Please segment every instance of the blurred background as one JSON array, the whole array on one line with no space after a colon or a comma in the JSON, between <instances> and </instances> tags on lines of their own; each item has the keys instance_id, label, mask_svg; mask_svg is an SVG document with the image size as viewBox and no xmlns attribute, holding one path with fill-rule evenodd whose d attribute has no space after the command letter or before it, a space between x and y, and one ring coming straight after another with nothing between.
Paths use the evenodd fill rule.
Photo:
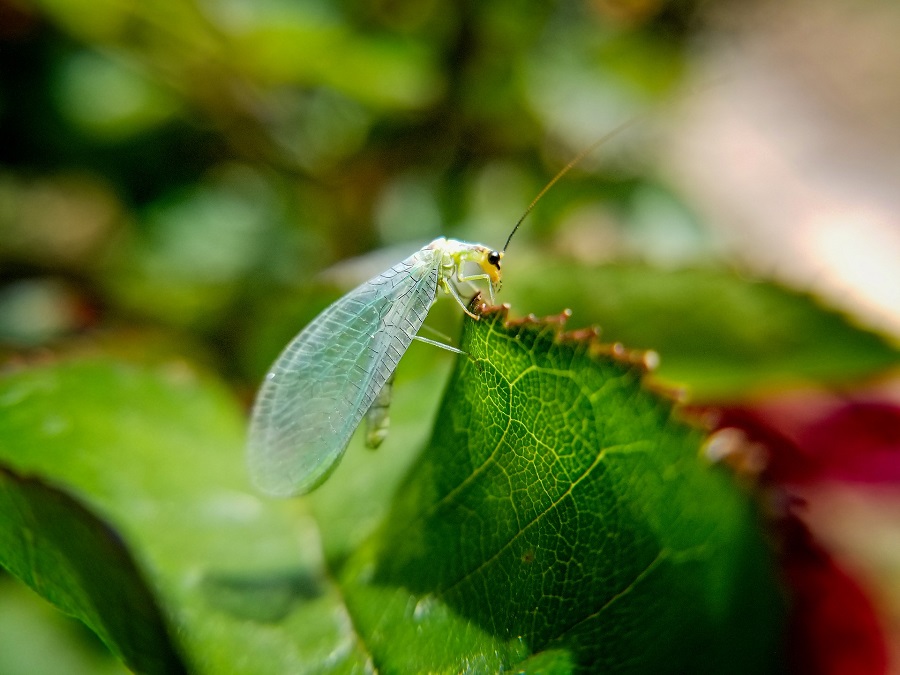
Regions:
<instances>
[{"instance_id":1,"label":"blurred background","mask_svg":"<svg viewBox=\"0 0 900 675\"><path fill-rule=\"evenodd\" d=\"M723 267L747 279L768 278L814 296L896 343L900 330L900 7L890 0L753 1L599 0L482 3L441 0L91 0L0 0L0 357L7 365L69 354L107 354L141 360L180 358L224 377L245 402L280 348L321 309L348 289L442 235L501 247L512 226L544 184L577 153L624 122L636 121L597 150L546 195L517 234L504 261L503 301L513 302L513 314L555 312L581 302L561 291L566 271L633 262L660 270ZM821 517L822 535L878 594L880 618L897 651L900 631L900 562L898 518L882 517L900 506L895 490L871 499L854 494L835 495L843 514L862 508L850 521ZM413 346L409 400L433 391L421 408L433 411L449 364L449 356ZM42 615L7 578L1 578L1 637ZM460 314L452 303L436 305L432 324L453 337ZM612 324L616 319L577 311L572 324ZM852 542L858 522L876 523L878 536ZM421 424L404 437L413 446L429 432ZM580 287L586 296L605 296L608 287ZM894 383L883 396L900 398Z\"/></svg>"},{"instance_id":2,"label":"blurred background","mask_svg":"<svg viewBox=\"0 0 900 675\"><path fill-rule=\"evenodd\" d=\"M98 327L111 332L138 327L194 340L238 379L260 373L252 345L280 322L290 327L274 343L304 323L303 295L313 284L354 284L441 234L500 247L512 225L544 183L575 154L618 125L641 116L551 191L522 228L508 257L507 287L519 277L540 277L541 259L557 256L591 264L628 256L670 266L717 260L818 293L873 326L900 332L900 285L893 276L900 254L900 117L899 50L894 41L900 10L889 2L704 3L645 0L545 3L347 2L102 0L86 11L76 2L5 0L0 5L0 261L0 337L7 346L35 346ZM374 251L382 253L354 265L332 266Z\"/></svg>"}]
</instances>

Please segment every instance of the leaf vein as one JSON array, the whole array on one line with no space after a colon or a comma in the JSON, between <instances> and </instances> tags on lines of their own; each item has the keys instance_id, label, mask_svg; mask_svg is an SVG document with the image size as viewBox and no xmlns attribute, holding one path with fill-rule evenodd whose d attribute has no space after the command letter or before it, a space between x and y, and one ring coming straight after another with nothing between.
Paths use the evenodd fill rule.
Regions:
<instances>
[{"instance_id":1,"label":"leaf vein","mask_svg":"<svg viewBox=\"0 0 900 675\"><path fill-rule=\"evenodd\" d=\"M559 506L574 490L579 484L585 480L609 453L640 444L640 441L634 441L629 443L611 446L601 449L589 467L577 477L561 495L545 509L536 515L526 526L522 528L492 555L477 566L447 586L437 592L442 595L456 587L489 565L507 550L523 535L530 529L540 523L542 519Z\"/></svg>"},{"instance_id":2,"label":"leaf vein","mask_svg":"<svg viewBox=\"0 0 900 675\"><path fill-rule=\"evenodd\" d=\"M599 616L616 602L633 591L636 587L656 569L663 561L669 557L669 550L664 548L660 550L658 554L648 564L627 586L608 599L601 607L582 618L563 628L553 637L548 640L547 644L561 641L564 635L571 632L579 626Z\"/></svg>"}]
</instances>

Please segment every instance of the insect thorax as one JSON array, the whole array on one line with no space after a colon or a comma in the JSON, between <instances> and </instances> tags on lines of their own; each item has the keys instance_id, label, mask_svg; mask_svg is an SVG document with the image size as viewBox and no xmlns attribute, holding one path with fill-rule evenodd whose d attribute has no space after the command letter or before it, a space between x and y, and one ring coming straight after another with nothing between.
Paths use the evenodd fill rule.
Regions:
<instances>
[{"instance_id":1,"label":"insect thorax","mask_svg":"<svg viewBox=\"0 0 900 675\"><path fill-rule=\"evenodd\" d=\"M424 248L437 251L441 255L440 272L442 278L448 280L454 277L460 281L466 280L483 279L491 284L493 292L500 288L501 279L499 259L503 255L481 244L440 237ZM464 264L471 261L480 268L481 274L467 276L464 271Z\"/></svg>"}]
</instances>

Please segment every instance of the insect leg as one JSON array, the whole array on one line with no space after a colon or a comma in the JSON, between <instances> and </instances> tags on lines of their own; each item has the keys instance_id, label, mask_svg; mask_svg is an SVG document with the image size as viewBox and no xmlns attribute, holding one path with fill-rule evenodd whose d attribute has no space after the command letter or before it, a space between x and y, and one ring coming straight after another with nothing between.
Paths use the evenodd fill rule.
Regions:
<instances>
[{"instance_id":1,"label":"insect leg","mask_svg":"<svg viewBox=\"0 0 900 675\"><path fill-rule=\"evenodd\" d=\"M466 314L475 320L479 319L478 315L473 314L468 308L465 302L453 284L446 279L441 279L441 285L446 292L453 296Z\"/></svg>"},{"instance_id":2,"label":"insect leg","mask_svg":"<svg viewBox=\"0 0 900 675\"><path fill-rule=\"evenodd\" d=\"M390 423L389 410L392 394L394 379L393 372L379 392L365 415L366 430L365 441L366 447L374 450L378 448L387 436Z\"/></svg>"},{"instance_id":3,"label":"insect leg","mask_svg":"<svg viewBox=\"0 0 900 675\"><path fill-rule=\"evenodd\" d=\"M461 282L470 282L478 280L482 280L487 282L491 303L494 304L494 299L493 286L491 283L489 275L485 274L480 274L464 276L460 274L457 274L457 280Z\"/></svg>"},{"instance_id":4,"label":"insect leg","mask_svg":"<svg viewBox=\"0 0 900 675\"><path fill-rule=\"evenodd\" d=\"M450 351L454 353L466 355L466 352L465 352L457 348L438 341L433 340L416 335L413 339Z\"/></svg>"},{"instance_id":5,"label":"insect leg","mask_svg":"<svg viewBox=\"0 0 900 675\"><path fill-rule=\"evenodd\" d=\"M429 332L436 337L442 339L446 343L451 343L453 338L437 330L430 326L423 324L420 330L423 330Z\"/></svg>"}]
</instances>

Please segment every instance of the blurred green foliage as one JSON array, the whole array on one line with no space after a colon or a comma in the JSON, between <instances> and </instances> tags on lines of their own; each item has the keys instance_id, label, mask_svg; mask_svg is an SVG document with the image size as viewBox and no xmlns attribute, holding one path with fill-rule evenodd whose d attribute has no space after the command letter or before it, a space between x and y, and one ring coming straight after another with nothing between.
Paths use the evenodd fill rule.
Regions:
<instances>
[{"instance_id":1,"label":"blurred green foliage","mask_svg":"<svg viewBox=\"0 0 900 675\"><path fill-rule=\"evenodd\" d=\"M0 615L0 652L3 656L0 666L2 675L40 675L57 670L63 665L71 675L125 675L129 672L117 659L113 658L95 636L85 627L65 618L56 608L40 598L24 585L7 576L0 576L0 606L4 607Z\"/></svg>"},{"instance_id":2,"label":"blurred green foliage","mask_svg":"<svg viewBox=\"0 0 900 675\"><path fill-rule=\"evenodd\" d=\"M679 82L682 46L690 34L692 7L684 3L593 3L309 2L220 0L93 3L89 13L77 1L0 1L2 60L0 85L0 253L8 302L58 317L54 322L20 311L15 325L0 327L7 344L42 344L83 331L146 322L175 329L208 346L222 367L253 364L230 375L258 377L264 358L242 354L268 305L321 305L303 289L333 263L382 246L400 245L406 253L439 234L498 244L547 177L581 147L643 107L660 102ZM539 208L515 245L524 249L529 239L553 237L563 212L559 204L602 204L605 212L624 211L637 186L655 181L619 142L601 168L559 186L544 208ZM284 324L284 335L298 330L297 308ZM370 270L349 276L352 284Z\"/></svg>"}]
</instances>

